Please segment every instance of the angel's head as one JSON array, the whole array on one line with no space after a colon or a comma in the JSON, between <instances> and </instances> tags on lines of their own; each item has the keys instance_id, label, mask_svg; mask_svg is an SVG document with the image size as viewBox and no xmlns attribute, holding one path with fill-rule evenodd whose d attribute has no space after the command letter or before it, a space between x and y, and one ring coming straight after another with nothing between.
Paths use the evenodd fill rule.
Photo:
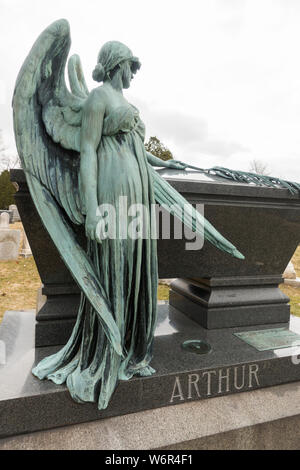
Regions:
<instances>
[{"instance_id":1,"label":"angel's head","mask_svg":"<svg viewBox=\"0 0 300 470\"><path fill-rule=\"evenodd\" d=\"M129 88L131 80L141 65L139 59L133 55L130 49L122 43L117 41L109 41L103 45L98 55L97 64L93 72L93 79L99 82L113 79L117 74L122 83L122 88Z\"/></svg>"}]
</instances>

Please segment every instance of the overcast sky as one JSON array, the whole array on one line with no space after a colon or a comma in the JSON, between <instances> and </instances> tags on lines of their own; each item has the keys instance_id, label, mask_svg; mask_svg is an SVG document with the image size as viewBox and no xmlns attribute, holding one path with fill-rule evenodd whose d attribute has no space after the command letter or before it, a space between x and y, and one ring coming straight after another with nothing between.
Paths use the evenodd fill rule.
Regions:
<instances>
[{"instance_id":1,"label":"overcast sky","mask_svg":"<svg viewBox=\"0 0 300 470\"><path fill-rule=\"evenodd\" d=\"M98 85L90 79L99 49L108 40L122 40L140 59L143 65L126 94L127 99L139 108L147 130L147 136L156 135L170 148L176 158L204 167L222 165L230 168L248 170L251 160L256 159L266 163L271 174L300 181L300 59L299 55L300 35L300 0L105 0L48 0L0 0L0 124L6 144L11 146L13 139L11 111L10 103L16 76L35 39L51 22L60 18L66 18L70 21L72 40L71 53L78 53L81 58L87 82L90 88Z\"/></svg>"}]
</instances>

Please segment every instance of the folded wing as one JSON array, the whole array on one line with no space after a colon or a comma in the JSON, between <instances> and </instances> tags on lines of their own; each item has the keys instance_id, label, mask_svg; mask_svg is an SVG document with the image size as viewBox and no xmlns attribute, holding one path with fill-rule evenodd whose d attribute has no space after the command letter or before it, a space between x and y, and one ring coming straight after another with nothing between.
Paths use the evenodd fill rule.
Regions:
<instances>
[{"instance_id":1,"label":"folded wing","mask_svg":"<svg viewBox=\"0 0 300 470\"><path fill-rule=\"evenodd\" d=\"M39 37L33 46L21 69L16 82L13 101L14 126L16 143L31 195L44 225L52 238L61 256L73 275L79 286L95 309L105 332L118 354L122 354L120 333L112 314L109 301L106 297L104 291L95 274L93 265L79 242L74 225L83 224L85 219L82 213L78 182L79 166L81 112L85 97L76 93L70 93L66 86L64 77L65 67L71 43L69 25L66 20L59 20L48 27Z\"/></svg>"}]
</instances>

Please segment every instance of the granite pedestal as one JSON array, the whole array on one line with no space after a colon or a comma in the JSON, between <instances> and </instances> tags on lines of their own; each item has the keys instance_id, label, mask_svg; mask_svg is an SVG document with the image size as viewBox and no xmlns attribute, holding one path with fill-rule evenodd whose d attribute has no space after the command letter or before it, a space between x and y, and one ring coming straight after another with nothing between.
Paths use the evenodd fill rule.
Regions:
<instances>
[{"instance_id":1,"label":"granite pedestal","mask_svg":"<svg viewBox=\"0 0 300 470\"><path fill-rule=\"evenodd\" d=\"M34 311L18 312L7 312L0 327L0 359L4 357L4 345L6 352L6 363L0 366L0 438L4 438L37 431L90 422L87 426L91 426L93 421L159 408L163 408L162 412L168 414L166 407L172 407L170 414L176 415L176 405L196 403L207 402L207 410L211 410L210 400L232 395L241 394L241 399L231 403L243 403L242 393L289 382L300 382L300 347L288 348L260 352L241 340L233 334L246 328L235 328L208 330L185 317L179 311L164 303L160 306L154 345L154 358L151 364L156 369L156 373L150 377L137 377L127 381L120 381L107 409L99 411L94 403L78 404L73 401L64 385L56 385L47 380L41 382L30 373L34 364L45 356L57 351L58 347L45 347L35 348L35 315ZM213 347L209 354L202 356L182 349L182 343L190 339L203 339ZM208 425L218 418L205 411L205 405L198 405L204 412L200 419ZM300 319L291 317L290 330L300 332ZM114 448L115 443L110 442L110 437L106 434L107 448ZM161 439L160 446L172 443ZM256 414L263 413L263 409L256 410ZM187 420L192 420L192 416L187 416ZM246 327L248 331L255 327ZM224 418L220 410L220 419ZM155 447L159 447L156 439ZM278 324L271 327L283 326Z\"/></svg>"},{"instance_id":2,"label":"granite pedestal","mask_svg":"<svg viewBox=\"0 0 300 470\"><path fill-rule=\"evenodd\" d=\"M296 382L248 392L220 397L202 401L188 402L179 405L144 411L85 423L70 425L58 428L15 436L0 439L0 450L101 450L105 451L118 450L158 450L163 451L194 450L299 450L300 434L300 382Z\"/></svg>"},{"instance_id":3,"label":"granite pedestal","mask_svg":"<svg viewBox=\"0 0 300 470\"><path fill-rule=\"evenodd\" d=\"M252 433L254 442L263 426L265 435L271 432L275 434L299 421L300 346L260 352L233 334L237 332L284 327L300 334L300 320L289 315L288 299L278 288L282 273L300 241L300 200L283 189L273 190L226 182L187 172L162 172L169 182L193 204L204 204L204 216L246 256L245 261L234 259L205 242L202 250L185 250L187 240L174 238L172 231L168 240L158 237L159 274L161 278L179 278L172 283L170 304L159 305L152 366L157 370L154 375L119 382L107 409L99 411L95 403L77 404L71 398L65 386L58 386L49 381L40 381L31 374L32 367L44 357L56 352L68 338L75 320L80 294L77 286L59 256L36 212L29 194L23 171L12 171L12 178L19 186L16 201L43 284L42 295L37 318L34 311L6 313L0 329L0 448L167 448L209 448L216 437L223 443L219 448L230 448L229 442L236 441L236 448L243 448L234 433L247 437ZM152 422L151 443L137 425L140 441L116 438L110 427L113 419L120 430L123 415L126 422ZM199 355L182 348L184 341L191 340L204 340L211 345L211 353ZM157 414L165 419L170 430L175 421L185 425L171 436L153 423ZM284 413L280 407L282 393L291 397L295 412ZM84 247L83 227L74 227L78 238ZM250 401L254 407L247 417L243 415L243 407ZM279 403L277 408L268 407L272 398ZM127 430L127 438L134 434Z\"/></svg>"}]
</instances>

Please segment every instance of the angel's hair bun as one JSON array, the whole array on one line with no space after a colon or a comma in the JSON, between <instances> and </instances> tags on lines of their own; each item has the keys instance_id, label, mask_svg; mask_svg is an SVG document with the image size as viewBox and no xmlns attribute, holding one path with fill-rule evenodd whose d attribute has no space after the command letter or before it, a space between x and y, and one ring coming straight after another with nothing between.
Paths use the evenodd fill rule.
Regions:
<instances>
[{"instance_id":1,"label":"angel's hair bun","mask_svg":"<svg viewBox=\"0 0 300 470\"><path fill-rule=\"evenodd\" d=\"M102 82L105 76L105 70L102 64L100 63L98 63L95 68L92 74L93 79L98 82Z\"/></svg>"}]
</instances>

